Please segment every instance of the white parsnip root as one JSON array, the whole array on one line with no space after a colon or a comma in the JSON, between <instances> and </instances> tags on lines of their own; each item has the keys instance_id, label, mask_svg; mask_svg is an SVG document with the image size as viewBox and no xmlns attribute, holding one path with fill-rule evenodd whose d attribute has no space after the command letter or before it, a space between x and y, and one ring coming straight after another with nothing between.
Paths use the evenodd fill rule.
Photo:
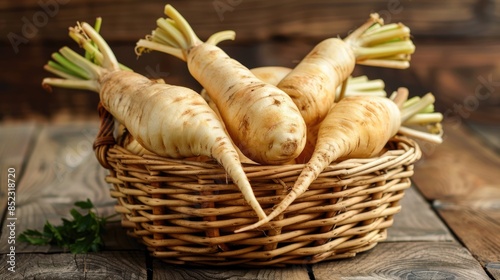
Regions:
<instances>
[{"instance_id":1,"label":"white parsnip root","mask_svg":"<svg viewBox=\"0 0 500 280\"><path fill-rule=\"evenodd\" d=\"M367 96L354 96L344 98L333 106L319 127L316 145L312 156L298 177L291 190L286 196L265 219L239 229L235 232L241 232L253 229L265 224L282 213L291 204L307 190L309 186L330 163L346 157L355 158L371 157L378 154L383 148L391 137L395 135L401 124L400 111L394 102L385 97Z\"/></svg>"},{"instance_id":2,"label":"white parsnip root","mask_svg":"<svg viewBox=\"0 0 500 280\"><path fill-rule=\"evenodd\" d=\"M137 73L121 69L111 49L100 35L86 22L78 26L70 29L70 36L95 57L96 64L86 59L67 47L61 48L58 54L62 59L63 64L51 63L56 67L47 65L45 69L63 78L47 78L43 80L43 86L47 88L53 86L84 89L98 92L103 105L119 123L123 124L138 143L147 150L158 155L171 158L183 158L194 157L202 155L214 158L223 166L229 176L242 192L243 197L261 219L267 217L256 199L254 193L239 160L238 153L234 148L230 138L223 129L224 125L215 113L198 93L188 88L155 82ZM79 75L67 74L70 70Z\"/></svg>"},{"instance_id":3,"label":"white parsnip root","mask_svg":"<svg viewBox=\"0 0 500 280\"><path fill-rule=\"evenodd\" d=\"M410 55L414 52L415 47L410 39L410 30L401 23L397 24L383 25L383 21L378 14L372 14L366 22L344 39L336 38L328 38L317 44L276 86L289 94L299 109L308 128L313 127L321 122L335 102L343 98L345 90L345 84L351 75L356 64L395 68L409 68ZM337 88L344 84L339 93Z\"/></svg>"},{"instance_id":4,"label":"white parsnip root","mask_svg":"<svg viewBox=\"0 0 500 280\"><path fill-rule=\"evenodd\" d=\"M263 82L258 78L247 68L237 61L231 58L221 49L215 45L218 41L234 38L234 31L224 31L216 33L203 43L196 35L186 20L170 5L166 5L165 14L169 17L157 19L158 28L153 31L151 35L137 42L136 53L140 54L146 51L153 50L167 53L186 61L190 73L204 88L219 110L220 115L226 126L228 132L243 154L252 160L262 164L281 164L292 160L299 155L305 145L306 127L297 107L289 96L275 86Z\"/></svg>"},{"instance_id":5,"label":"white parsnip root","mask_svg":"<svg viewBox=\"0 0 500 280\"><path fill-rule=\"evenodd\" d=\"M420 114L425 114L424 110L434 103L433 94L427 94L421 99L410 105L406 100L408 92L406 88L399 88L400 98L396 92L392 97L397 103L386 97L372 96L354 96L346 97L334 104L325 118L320 124L315 132L315 145L311 156L289 193L284 198L265 219L239 229L235 232L241 232L254 229L265 224L284 212L290 204L303 194L326 167L333 162L353 158L368 158L378 155L390 139L397 134L410 134L426 141L440 144L442 131L439 123L443 116L439 114L433 114L433 118L423 118L427 124L435 124L435 129L426 132L422 131L416 132L404 126L408 124L408 121L417 118Z\"/></svg>"}]
</instances>

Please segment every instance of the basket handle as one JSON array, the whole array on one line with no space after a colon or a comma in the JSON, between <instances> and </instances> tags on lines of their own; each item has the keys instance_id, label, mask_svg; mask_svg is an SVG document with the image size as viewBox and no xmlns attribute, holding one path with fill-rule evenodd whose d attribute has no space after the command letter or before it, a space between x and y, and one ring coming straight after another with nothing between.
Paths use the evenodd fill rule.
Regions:
<instances>
[{"instance_id":1,"label":"basket handle","mask_svg":"<svg viewBox=\"0 0 500 280\"><path fill-rule=\"evenodd\" d=\"M108 163L107 158L107 153L110 148L116 144L116 141L113 134L114 130L114 119L112 115L105 109L101 102L99 102L98 107L98 112L100 120L100 127L97 135L95 141L94 139L93 147L96 157L98 161L104 168L108 169L112 169L112 166Z\"/></svg>"}]
</instances>

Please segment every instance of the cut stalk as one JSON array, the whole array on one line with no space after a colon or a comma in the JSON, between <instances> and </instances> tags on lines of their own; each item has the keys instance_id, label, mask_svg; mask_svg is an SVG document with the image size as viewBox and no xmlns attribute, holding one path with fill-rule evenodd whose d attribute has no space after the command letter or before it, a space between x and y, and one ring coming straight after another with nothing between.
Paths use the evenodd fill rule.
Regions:
<instances>
[{"instance_id":1,"label":"cut stalk","mask_svg":"<svg viewBox=\"0 0 500 280\"><path fill-rule=\"evenodd\" d=\"M432 112L434 113L429 113L417 114L407 119L403 124L408 125L420 124L425 123L438 123L442 121L443 120L443 116L441 113L437 112Z\"/></svg>"},{"instance_id":2,"label":"cut stalk","mask_svg":"<svg viewBox=\"0 0 500 280\"><path fill-rule=\"evenodd\" d=\"M359 95L368 96L388 96L384 88L385 84L383 80L379 79L373 80L369 80L367 76L363 75L364 76L353 77L349 77L341 86L337 88L335 102L339 101L346 96L361 96Z\"/></svg>"},{"instance_id":3,"label":"cut stalk","mask_svg":"<svg viewBox=\"0 0 500 280\"><path fill-rule=\"evenodd\" d=\"M72 80L57 78L46 78L44 79L43 80L43 87L48 90L51 91L50 85L51 86L73 89L79 89L93 91L98 91L99 86L96 80Z\"/></svg>"},{"instance_id":4,"label":"cut stalk","mask_svg":"<svg viewBox=\"0 0 500 280\"><path fill-rule=\"evenodd\" d=\"M372 14L366 22L343 40L351 46L356 57L356 63L363 65L401 69L405 69L409 67L410 55L414 53L415 47L411 40L410 29L401 23L396 23L384 25L378 14Z\"/></svg>"},{"instance_id":5,"label":"cut stalk","mask_svg":"<svg viewBox=\"0 0 500 280\"><path fill-rule=\"evenodd\" d=\"M414 97L410 99L407 99L409 94L408 89L401 87L391 95L391 99L397 104L401 111L401 125L397 133L413 138L418 139L432 143L441 143L443 132L441 124L443 117L442 113L434 112L434 104L435 99L431 92L426 94L422 97ZM415 129L414 127L419 127L419 129Z\"/></svg>"},{"instance_id":6,"label":"cut stalk","mask_svg":"<svg viewBox=\"0 0 500 280\"><path fill-rule=\"evenodd\" d=\"M88 75L83 79L97 79L102 73L102 69L80 55L71 49L67 47L64 47L59 50L60 55L61 54L67 59L73 63L78 66Z\"/></svg>"},{"instance_id":7,"label":"cut stalk","mask_svg":"<svg viewBox=\"0 0 500 280\"><path fill-rule=\"evenodd\" d=\"M428 93L422 97L418 102L404 108L403 107L401 119L403 123L409 119L411 117L435 102L435 98L434 97L431 93Z\"/></svg>"},{"instance_id":8,"label":"cut stalk","mask_svg":"<svg viewBox=\"0 0 500 280\"><path fill-rule=\"evenodd\" d=\"M367 59L365 60L357 61L357 64L360 65L389 68L400 69L406 69L410 67L410 65L409 61L388 60L386 59Z\"/></svg>"},{"instance_id":9,"label":"cut stalk","mask_svg":"<svg viewBox=\"0 0 500 280\"><path fill-rule=\"evenodd\" d=\"M408 99L409 93L408 89L403 87L399 87L401 88L398 88L396 92L395 92L391 95L390 99L397 104L400 109L401 110L404 106L406 100Z\"/></svg>"},{"instance_id":10,"label":"cut stalk","mask_svg":"<svg viewBox=\"0 0 500 280\"><path fill-rule=\"evenodd\" d=\"M86 23L69 28L69 36L79 44L86 51L84 56L77 53L68 47L63 47L56 53L52 55L52 60L47 63L44 67L45 70L61 78L45 78L42 82L42 86L50 90L50 86L88 90L98 92L100 89L99 80L106 72L116 70L121 68L128 69L126 66L119 64L110 48L98 34L96 30ZM99 17L96 21L97 30L99 30L101 25L101 21ZM96 41L90 39L87 34L92 34ZM101 45L101 48L96 47Z\"/></svg>"},{"instance_id":11,"label":"cut stalk","mask_svg":"<svg viewBox=\"0 0 500 280\"><path fill-rule=\"evenodd\" d=\"M401 39L399 40L404 40L410 36L410 29L404 25L398 24L391 25L386 25L379 28L375 28L375 32L368 31L361 36L358 43L364 46L369 46L381 44L385 42L396 40Z\"/></svg>"},{"instance_id":12,"label":"cut stalk","mask_svg":"<svg viewBox=\"0 0 500 280\"><path fill-rule=\"evenodd\" d=\"M78 80L82 78L68 73L66 69L56 63L52 62L54 61L49 61L44 67L45 70L54 74L60 77L70 80Z\"/></svg>"},{"instance_id":13,"label":"cut stalk","mask_svg":"<svg viewBox=\"0 0 500 280\"><path fill-rule=\"evenodd\" d=\"M362 82L357 82L353 83L351 79L350 79L347 86L348 90L357 91L366 91L384 89L385 85L384 81L380 79L373 80L369 80Z\"/></svg>"},{"instance_id":14,"label":"cut stalk","mask_svg":"<svg viewBox=\"0 0 500 280\"><path fill-rule=\"evenodd\" d=\"M53 53L52 56L53 61L52 65L57 64L59 69L66 69L68 73L84 79L88 79L90 78L88 72L87 72L70 60L68 59L60 53Z\"/></svg>"},{"instance_id":15,"label":"cut stalk","mask_svg":"<svg viewBox=\"0 0 500 280\"><path fill-rule=\"evenodd\" d=\"M94 31L95 29L98 34L100 31L100 30L102 23L102 19L101 17L97 17L94 26ZM85 54L85 58L91 61L93 61L94 57L94 53L86 51ZM91 43L94 48L96 47L94 42ZM70 37L72 33L70 31Z\"/></svg>"},{"instance_id":16,"label":"cut stalk","mask_svg":"<svg viewBox=\"0 0 500 280\"><path fill-rule=\"evenodd\" d=\"M391 58L397 57L395 58L398 59L397 55L402 55L400 54L406 55L411 54L415 51L415 47L411 41L400 41L396 42L391 42L383 44L378 45L373 47L361 47L355 48L354 52L358 61L367 59L386 58L388 57Z\"/></svg>"},{"instance_id":17,"label":"cut stalk","mask_svg":"<svg viewBox=\"0 0 500 280\"><path fill-rule=\"evenodd\" d=\"M368 77L365 75L359 75L361 76L353 77L349 77L349 84L355 84L368 81Z\"/></svg>"},{"instance_id":18,"label":"cut stalk","mask_svg":"<svg viewBox=\"0 0 500 280\"><path fill-rule=\"evenodd\" d=\"M420 131L403 126L399 129L398 133L399 133L408 137L417 139L436 144L438 144L442 143L442 136L439 134L433 134L426 132Z\"/></svg>"},{"instance_id":19,"label":"cut stalk","mask_svg":"<svg viewBox=\"0 0 500 280\"><path fill-rule=\"evenodd\" d=\"M63 77L67 79L81 79L84 77L83 76L73 72L54 61L49 61L44 67L48 68L46 70L51 72L59 76Z\"/></svg>"}]
</instances>

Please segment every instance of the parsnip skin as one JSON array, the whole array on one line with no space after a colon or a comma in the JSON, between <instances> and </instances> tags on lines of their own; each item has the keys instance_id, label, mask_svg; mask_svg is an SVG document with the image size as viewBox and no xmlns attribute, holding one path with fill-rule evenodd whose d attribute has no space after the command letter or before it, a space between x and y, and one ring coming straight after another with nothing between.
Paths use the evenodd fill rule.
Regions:
<instances>
[{"instance_id":1,"label":"parsnip skin","mask_svg":"<svg viewBox=\"0 0 500 280\"><path fill-rule=\"evenodd\" d=\"M258 78L262 81L272 85L277 86L281 80L292 71L292 69L287 67L279 66L261 66L263 67L258 67L250 69L251 72Z\"/></svg>"},{"instance_id":2,"label":"parsnip skin","mask_svg":"<svg viewBox=\"0 0 500 280\"><path fill-rule=\"evenodd\" d=\"M307 126L312 126L321 122L328 112L335 100L336 91L343 81L351 75L355 65L355 57L351 47L342 40L337 38L330 38L320 42L309 52L293 70L278 83L277 87L286 92L292 99L299 109Z\"/></svg>"},{"instance_id":3,"label":"parsnip skin","mask_svg":"<svg viewBox=\"0 0 500 280\"><path fill-rule=\"evenodd\" d=\"M288 95L274 86L263 82L254 75L251 71L229 56L216 46L204 43L189 49L187 56L187 64L190 72L203 86L212 100L216 105L230 135L241 151L252 160L262 164L280 164L288 162L298 156L304 147L306 138L306 126L296 106Z\"/></svg>"},{"instance_id":4,"label":"parsnip skin","mask_svg":"<svg viewBox=\"0 0 500 280\"><path fill-rule=\"evenodd\" d=\"M365 158L377 155L384 147L392 136L396 134L401 124L401 116L400 111L396 104L387 98L374 96L354 96L345 98L333 106L319 127L317 141L313 154L296 181L291 191L274 209L265 219L254 224L237 230L236 233L256 228L268 222L283 212L297 198L305 192L310 185L329 164L344 157L355 158Z\"/></svg>"},{"instance_id":5,"label":"parsnip skin","mask_svg":"<svg viewBox=\"0 0 500 280\"><path fill-rule=\"evenodd\" d=\"M251 72L259 79L264 82L275 86L292 70L291 68L279 66L264 66L250 69ZM201 95L212 109L220 116L219 110L208 94L206 90L202 88ZM251 164L258 164L247 157L236 147L239 154L240 160L242 163ZM282 164L294 164L296 163L295 159L290 161Z\"/></svg>"},{"instance_id":6,"label":"parsnip skin","mask_svg":"<svg viewBox=\"0 0 500 280\"><path fill-rule=\"evenodd\" d=\"M181 158L206 153L208 145L213 142L208 140L209 135L204 135L207 129L212 129L216 133L220 132L220 123L214 113L197 93L187 88L154 83L133 72L118 71L105 76L101 81L101 100L103 104L117 120L125 125L132 135L136 136L137 141L146 148L151 150L160 155L175 158ZM117 98L115 93L126 93ZM168 116L168 120L163 120L163 116Z\"/></svg>"}]
</instances>

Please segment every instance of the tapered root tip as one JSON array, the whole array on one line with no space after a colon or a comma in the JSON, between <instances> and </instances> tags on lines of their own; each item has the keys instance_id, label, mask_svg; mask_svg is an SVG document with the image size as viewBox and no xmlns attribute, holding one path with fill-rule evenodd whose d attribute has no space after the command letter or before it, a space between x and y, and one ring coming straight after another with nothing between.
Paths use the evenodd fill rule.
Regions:
<instances>
[{"instance_id":1,"label":"tapered root tip","mask_svg":"<svg viewBox=\"0 0 500 280\"><path fill-rule=\"evenodd\" d=\"M234 231L236 233L238 233L246 231L255 229L271 221L269 220L271 219L265 218L261 220L260 220L257 222L248 226L246 226L242 228L240 228Z\"/></svg>"}]
</instances>

